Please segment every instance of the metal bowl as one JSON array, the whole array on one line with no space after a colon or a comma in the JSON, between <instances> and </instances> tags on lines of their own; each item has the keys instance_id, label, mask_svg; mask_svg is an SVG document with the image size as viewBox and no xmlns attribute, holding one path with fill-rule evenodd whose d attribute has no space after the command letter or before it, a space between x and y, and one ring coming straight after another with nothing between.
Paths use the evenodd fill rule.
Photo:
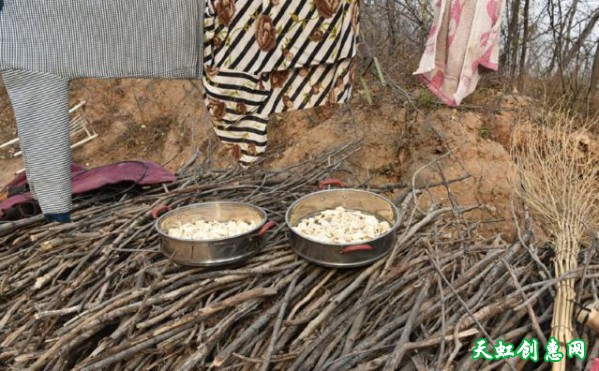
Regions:
<instances>
[{"instance_id":1,"label":"metal bowl","mask_svg":"<svg viewBox=\"0 0 599 371\"><path fill-rule=\"evenodd\" d=\"M342 268L358 267L370 264L388 254L396 242L396 233L399 223L399 212L396 206L386 198L371 192L354 189L334 189L332 190L324 190L307 195L293 203L286 213L286 223L290 232L289 236L295 253L307 260L317 264L329 267ZM333 209L340 206L348 209L366 212L386 221L391 225L391 229L386 233L374 239L356 244L331 244L323 243L300 234L294 228L300 220L328 209Z\"/></svg>"},{"instance_id":2,"label":"metal bowl","mask_svg":"<svg viewBox=\"0 0 599 371\"><path fill-rule=\"evenodd\" d=\"M264 235L275 223L267 220L267 215L264 210L256 206L240 202L219 201L194 204L169 211L158 218L158 213L171 209L163 206L154 210L152 214L156 218L155 227L161 238L161 250L166 257L175 263L187 266L219 266L239 262L249 258L260 250ZM193 240L173 237L168 234L168 229L172 226L176 226L182 222L192 222L199 219L204 219L220 221L241 220L256 222L257 227L246 233L221 239Z\"/></svg>"}]
</instances>

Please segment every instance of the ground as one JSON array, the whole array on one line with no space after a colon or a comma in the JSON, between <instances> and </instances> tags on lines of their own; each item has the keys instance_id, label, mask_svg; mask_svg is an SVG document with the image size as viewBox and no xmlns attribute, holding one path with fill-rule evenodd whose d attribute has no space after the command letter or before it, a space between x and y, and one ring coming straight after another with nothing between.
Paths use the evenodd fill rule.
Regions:
<instances>
[{"instance_id":1,"label":"ground","mask_svg":"<svg viewBox=\"0 0 599 371\"><path fill-rule=\"evenodd\" d=\"M485 205L484 211L473 216L482 224L479 229L513 235L511 193L508 181L510 136L513 128L529 110L532 100L503 94L484 87L467 100L466 108L454 109L440 105L424 88L414 88L411 103L390 88L370 79L374 104L369 105L357 88L349 106L333 106L276 115L269 127L270 152L276 154L259 166L270 168L279 168L288 166L356 139L362 139L361 150L348 159L346 167L338 175L350 185L401 183L416 187L470 175L469 179L448 185L457 199L448 201L445 187L438 187L420 197L421 207L428 207L431 201L464 205ZM197 147L201 150L200 161L209 153L217 167L235 166L229 153L224 152L212 130L205 112L198 81L136 80L80 80L71 83L72 104L85 100L85 113L99 137L73 152L74 161L91 167L124 160L140 159L153 161L175 171L191 158ZM16 136L16 129L6 95L3 90L0 96L1 117L0 139L2 143ZM0 184L7 183L22 166L21 160L12 158L14 147L0 151Z\"/></svg>"}]
</instances>

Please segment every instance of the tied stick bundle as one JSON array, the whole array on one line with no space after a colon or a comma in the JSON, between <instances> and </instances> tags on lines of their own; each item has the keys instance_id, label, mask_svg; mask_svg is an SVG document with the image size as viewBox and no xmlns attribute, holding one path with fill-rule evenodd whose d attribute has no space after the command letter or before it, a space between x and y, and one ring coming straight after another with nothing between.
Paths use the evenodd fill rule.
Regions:
<instances>
[{"instance_id":1,"label":"tied stick bundle","mask_svg":"<svg viewBox=\"0 0 599 371\"><path fill-rule=\"evenodd\" d=\"M586 242L597 230L599 223L599 154L588 147L588 141L583 130L573 130L574 120L565 113L559 112L548 116L550 125L532 129L517 129L514 134L514 145L512 151L512 162L515 166L512 183L533 216L552 240L555 255L553 260L556 278L576 269L580 246ZM558 340L564 351L567 343L574 338L573 325L574 307L577 296L574 277L557 283L552 326L552 336ZM565 356L561 362L554 364L553 370L565 370Z\"/></svg>"}]
</instances>

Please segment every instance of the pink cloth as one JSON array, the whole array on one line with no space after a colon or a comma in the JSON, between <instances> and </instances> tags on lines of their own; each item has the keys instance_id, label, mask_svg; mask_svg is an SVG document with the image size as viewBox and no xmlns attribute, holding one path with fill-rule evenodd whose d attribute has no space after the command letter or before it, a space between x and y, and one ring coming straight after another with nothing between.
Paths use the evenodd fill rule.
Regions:
<instances>
[{"instance_id":1,"label":"pink cloth","mask_svg":"<svg viewBox=\"0 0 599 371\"><path fill-rule=\"evenodd\" d=\"M458 106L464 98L474 91L479 80L479 68L483 67L496 71L498 67L498 62L501 18L505 4L505 0L433 0L434 14L434 20L427 41L425 50L418 69L415 73L428 88L447 105Z\"/></svg>"}]
</instances>

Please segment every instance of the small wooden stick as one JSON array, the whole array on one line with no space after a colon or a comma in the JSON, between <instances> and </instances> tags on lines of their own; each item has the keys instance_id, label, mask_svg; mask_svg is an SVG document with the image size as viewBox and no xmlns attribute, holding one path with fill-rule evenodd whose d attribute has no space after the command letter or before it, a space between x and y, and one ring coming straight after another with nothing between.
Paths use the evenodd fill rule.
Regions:
<instances>
[{"instance_id":1,"label":"small wooden stick","mask_svg":"<svg viewBox=\"0 0 599 371\"><path fill-rule=\"evenodd\" d=\"M278 315L274 326L270 344L266 353L264 362L261 368L262 371L267 371L271 360L280 331L286 310L297 281L297 276L291 283L286 293L284 298Z\"/></svg>"},{"instance_id":2,"label":"small wooden stick","mask_svg":"<svg viewBox=\"0 0 599 371\"><path fill-rule=\"evenodd\" d=\"M408 341L413 327L415 324L414 322L426 295L428 295L428 291L430 286L430 281L427 279L422 287L419 288L420 292L417 297L416 302L413 307L407 320L400 339L396 345L392 355L385 364L384 371L392 371L398 368L406 351L405 345Z\"/></svg>"}]
</instances>

